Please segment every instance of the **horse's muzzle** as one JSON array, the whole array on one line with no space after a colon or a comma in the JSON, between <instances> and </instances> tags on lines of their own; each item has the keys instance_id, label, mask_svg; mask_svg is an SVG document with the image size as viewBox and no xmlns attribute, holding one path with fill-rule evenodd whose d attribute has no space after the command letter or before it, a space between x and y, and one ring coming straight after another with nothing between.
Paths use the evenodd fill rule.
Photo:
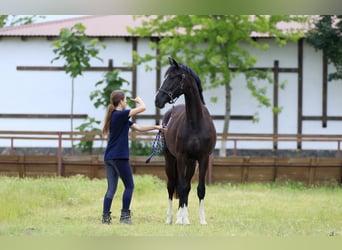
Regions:
<instances>
[{"instance_id":1,"label":"horse's muzzle","mask_svg":"<svg viewBox=\"0 0 342 250\"><path fill-rule=\"evenodd\" d=\"M165 104L165 103L160 102L157 97L155 100L155 106L161 109L164 108Z\"/></svg>"}]
</instances>

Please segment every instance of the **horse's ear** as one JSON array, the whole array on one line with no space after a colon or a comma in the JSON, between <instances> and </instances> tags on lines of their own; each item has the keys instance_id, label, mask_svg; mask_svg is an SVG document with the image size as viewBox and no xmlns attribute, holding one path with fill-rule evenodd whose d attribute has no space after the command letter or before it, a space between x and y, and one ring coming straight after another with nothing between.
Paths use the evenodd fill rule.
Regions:
<instances>
[{"instance_id":1,"label":"horse's ear","mask_svg":"<svg viewBox=\"0 0 342 250\"><path fill-rule=\"evenodd\" d=\"M173 64L173 59L170 57L168 57L169 63L172 67Z\"/></svg>"},{"instance_id":2,"label":"horse's ear","mask_svg":"<svg viewBox=\"0 0 342 250\"><path fill-rule=\"evenodd\" d=\"M169 58L169 62L171 66L174 66L178 68L180 66L178 64L173 58L169 57L168 60Z\"/></svg>"}]
</instances>

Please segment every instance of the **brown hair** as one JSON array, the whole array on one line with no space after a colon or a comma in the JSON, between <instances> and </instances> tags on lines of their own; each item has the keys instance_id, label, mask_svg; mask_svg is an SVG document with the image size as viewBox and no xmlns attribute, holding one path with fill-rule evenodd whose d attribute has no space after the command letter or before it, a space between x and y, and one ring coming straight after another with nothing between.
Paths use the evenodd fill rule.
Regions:
<instances>
[{"instance_id":1,"label":"brown hair","mask_svg":"<svg viewBox=\"0 0 342 250\"><path fill-rule=\"evenodd\" d=\"M102 130L102 134L106 136L109 132L110 122L111 115L112 113L116 108L119 104L121 100L124 100L125 96L124 92L120 90L114 90L111 94L110 99L110 103L107 108L107 110L104 121L104 125Z\"/></svg>"}]
</instances>

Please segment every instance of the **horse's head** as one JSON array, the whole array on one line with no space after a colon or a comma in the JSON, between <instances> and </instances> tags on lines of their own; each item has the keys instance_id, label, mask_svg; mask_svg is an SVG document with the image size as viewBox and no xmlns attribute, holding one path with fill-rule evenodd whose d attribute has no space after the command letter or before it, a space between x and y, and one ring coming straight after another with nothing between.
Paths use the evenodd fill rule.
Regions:
<instances>
[{"instance_id":1,"label":"horse's head","mask_svg":"<svg viewBox=\"0 0 342 250\"><path fill-rule=\"evenodd\" d=\"M166 72L164 77L165 79L157 93L155 97L155 104L158 108L162 108L164 107L166 103L171 103L169 104L175 103L178 97L184 93L183 90L184 81L185 75L183 70L181 66L173 59L169 57L169 60L170 66Z\"/></svg>"}]
</instances>

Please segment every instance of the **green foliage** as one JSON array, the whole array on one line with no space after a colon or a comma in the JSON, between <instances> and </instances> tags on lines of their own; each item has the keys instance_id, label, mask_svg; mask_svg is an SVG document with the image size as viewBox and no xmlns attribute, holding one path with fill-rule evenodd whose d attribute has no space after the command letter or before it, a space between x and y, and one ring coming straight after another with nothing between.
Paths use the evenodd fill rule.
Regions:
<instances>
[{"instance_id":1,"label":"green foliage","mask_svg":"<svg viewBox=\"0 0 342 250\"><path fill-rule=\"evenodd\" d=\"M130 154L132 155L143 156L147 156L151 154L152 152L152 143L150 142L142 142L132 141L130 148Z\"/></svg>"},{"instance_id":2,"label":"green foliage","mask_svg":"<svg viewBox=\"0 0 342 250\"><path fill-rule=\"evenodd\" d=\"M126 83L128 84L129 82L123 78L119 76L119 70L114 70L109 72L105 73L104 78L96 83L95 87L101 86L101 89L94 90L90 95L90 100L94 101L94 106L97 108L102 107L106 108L110 103L110 96L113 90L117 90L118 89L123 90L126 94L131 92L130 91L122 89L123 84ZM100 121L95 120L94 118L89 118L86 122L81 124L77 129L81 131L101 131L101 129L95 126L100 124ZM77 147L83 152L92 152L93 148L93 141L88 140L92 137L87 136L85 141L80 141ZM134 105L128 98L127 102L130 106Z\"/></svg>"},{"instance_id":3,"label":"green foliage","mask_svg":"<svg viewBox=\"0 0 342 250\"><path fill-rule=\"evenodd\" d=\"M104 75L104 79L96 83L95 86L97 87L101 86L101 88L102 89L93 91L90 96L90 100L95 101L93 105L97 108L101 107L107 107L110 103L110 96L113 90L123 90L126 94L131 92L127 90L122 89L123 84L126 83L128 84L129 82L123 78L119 76L120 71L119 73L118 69L113 71L108 72Z\"/></svg>"},{"instance_id":4,"label":"green foliage","mask_svg":"<svg viewBox=\"0 0 342 250\"><path fill-rule=\"evenodd\" d=\"M217 103L218 99L216 96L214 96L210 98L210 101L213 103Z\"/></svg>"},{"instance_id":5,"label":"green foliage","mask_svg":"<svg viewBox=\"0 0 342 250\"><path fill-rule=\"evenodd\" d=\"M166 65L168 56L175 57L178 61L188 65L197 73L202 80L203 88L215 88L221 86L226 86L226 92L225 121L223 133L227 133L230 113L230 101L231 81L239 75L244 74L246 79L247 87L262 106L271 107L270 101L266 94L266 88L260 88L256 86L255 81L260 80L273 81L269 73L250 69L254 67L257 61L257 57L249 52L248 47L253 47L262 50L268 49L269 45L266 40L257 40L252 37L254 33L271 37L282 47L289 41L296 41L305 33L301 30L289 30L285 31L278 27L280 23L287 23L294 22L303 23L307 21L307 17L303 16L279 15L256 15L252 16L246 15L174 15L170 16L160 15L153 16L136 16L143 21L142 27L132 28L128 28L129 32L134 35L138 35L144 37L152 37L156 36L160 39L155 39L150 42L150 47L154 52L157 48L159 53L141 55L134 53L133 55L137 64L141 64L155 59L161 61L161 65Z\"/></svg>"},{"instance_id":6,"label":"green foliage","mask_svg":"<svg viewBox=\"0 0 342 250\"><path fill-rule=\"evenodd\" d=\"M273 107L272 109L273 113L278 114L282 111L283 107Z\"/></svg>"},{"instance_id":7,"label":"green foliage","mask_svg":"<svg viewBox=\"0 0 342 250\"><path fill-rule=\"evenodd\" d=\"M173 16L156 16L136 17L144 19L143 27L133 28L128 28L129 32L145 37L154 35L160 37L160 40L151 42L151 49L159 49L160 55L149 54L143 55L134 54L138 64L157 58L162 61L164 65L167 64L167 56L171 56L188 65L192 68L200 75L201 79L206 79L210 80L210 85L216 86L230 84L230 81L239 73L243 73L249 68L253 67L257 60L255 56L250 54L244 45L248 44L256 48L265 49L268 47L267 43L262 44L256 41L252 37L252 32L256 32L273 36L279 44L283 44L289 40L295 40L304 33L300 31L286 34L281 30L277 26L279 22L288 22L292 21L303 22L307 20L304 18L289 16L271 16L225 15L175 15ZM233 67L237 68L236 74L228 67ZM249 73L246 77L252 77L254 73Z\"/></svg>"},{"instance_id":8,"label":"green foliage","mask_svg":"<svg viewBox=\"0 0 342 250\"><path fill-rule=\"evenodd\" d=\"M94 140L96 136L94 135L85 135L81 138L83 139L78 143L76 147L83 152L87 152L91 153L93 149L93 146ZM78 130L81 132L99 132L102 131L98 128L93 126L96 125L94 124L99 125L100 123L100 121L94 119L96 118L87 118L86 121L76 128Z\"/></svg>"},{"instance_id":9,"label":"green foliage","mask_svg":"<svg viewBox=\"0 0 342 250\"><path fill-rule=\"evenodd\" d=\"M59 36L58 40L54 41L52 44L54 48L53 51L56 55L51 62L61 59L65 59L64 67L67 74L69 74L72 79L71 90L71 115L73 115L74 97L74 79L78 76L82 75L83 71L90 66L90 59L95 58L102 60L101 58L97 57L100 51L98 46L106 47L102 44L99 44L98 39L93 39L89 40L85 33L86 28L82 23L77 23L69 29L68 28L64 28L60 30ZM73 117L70 120L70 127L71 133L73 130ZM71 140L72 146L73 148L73 140Z\"/></svg>"},{"instance_id":10,"label":"green foliage","mask_svg":"<svg viewBox=\"0 0 342 250\"><path fill-rule=\"evenodd\" d=\"M323 15L314 23L315 27L307 33L307 42L313 46L317 50L322 50L328 61L328 63L332 63L336 68L336 72L330 73L329 76L329 81L342 79L342 15Z\"/></svg>"},{"instance_id":11,"label":"green foliage","mask_svg":"<svg viewBox=\"0 0 342 250\"><path fill-rule=\"evenodd\" d=\"M255 97L259 102L260 106L270 107L271 105L270 99L267 96L267 86L264 86L260 87L255 84L256 80L264 79L268 79L268 83L273 81L270 77L270 76L269 72L265 71L253 70L248 70L245 74L246 77L247 87L250 91L253 97Z\"/></svg>"},{"instance_id":12,"label":"green foliage","mask_svg":"<svg viewBox=\"0 0 342 250\"><path fill-rule=\"evenodd\" d=\"M36 20L36 18L45 18L44 16L40 16L34 15L28 16L10 15L0 15L0 29L1 27L10 26L17 26L29 24L34 23Z\"/></svg>"},{"instance_id":13,"label":"green foliage","mask_svg":"<svg viewBox=\"0 0 342 250\"><path fill-rule=\"evenodd\" d=\"M1 28L6 26L6 21L8 16L6 15L0 15L0 26Z\"/></svg>"},{"instance_id":14,"label":"green foliage","mask_svg":"<svg viewBox=\"0 0 342 250\"><path fill-rule=\"evenodd\" d=\"M99 48L97 47L99 43L98 39L93 39L89 40L85 33L86 27L80 23L76 23L71 29L65 28L61 29L59 35L59 39L53 42L53 51L57 56L50 61L53 62L62 58L66 60L64 65L66 73L69 74L73 78L82 75L83 71L90 66L90 62L91 58L96 58L102 61L102 59L96 56L99 54ZM100 45L104 48L104 44Z\"/></svg>"},{"instance_id":15,"label":"green foliage","mask_svg":"<svg viewBox=\"0 0 342 250\"><path fill-rule=\"evenodd\" d=\"M254 123L258 123L260 121L260 117L258 112L255 112L253 116L252 121Z\"/></svg>"}]
</instances>

